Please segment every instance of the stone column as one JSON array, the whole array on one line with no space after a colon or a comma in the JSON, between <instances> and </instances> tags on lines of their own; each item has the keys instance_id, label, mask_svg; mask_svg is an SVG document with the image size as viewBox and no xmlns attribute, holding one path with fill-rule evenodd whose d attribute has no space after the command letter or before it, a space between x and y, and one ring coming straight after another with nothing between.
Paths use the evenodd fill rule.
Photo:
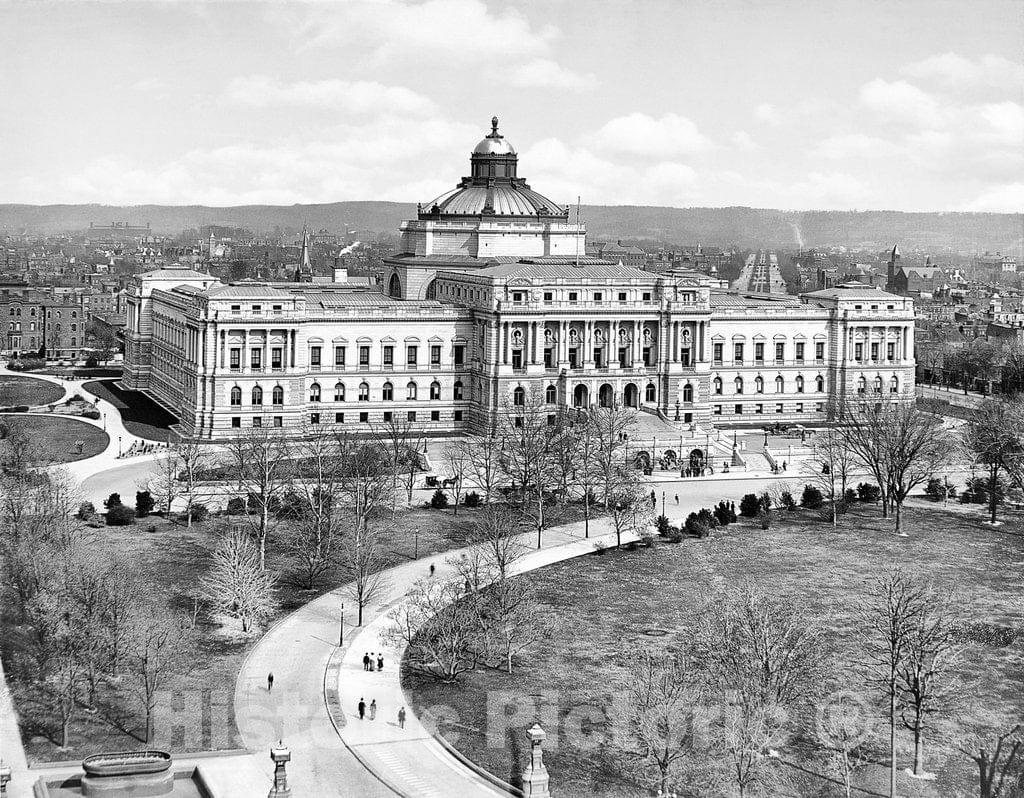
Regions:
<instances>
[{"instance_id":1,"label":"stone column","mask_svg":"<svg viewBox=\"0 0 1024 798\"><path fill-rule=\"evenodd\" d=\"M550 798L548 773L542 759L542 744L547 735L536 722L527 732L530 740L530 760L522 774L522 787L524 798Z\"/></svg>"}]
</instances>

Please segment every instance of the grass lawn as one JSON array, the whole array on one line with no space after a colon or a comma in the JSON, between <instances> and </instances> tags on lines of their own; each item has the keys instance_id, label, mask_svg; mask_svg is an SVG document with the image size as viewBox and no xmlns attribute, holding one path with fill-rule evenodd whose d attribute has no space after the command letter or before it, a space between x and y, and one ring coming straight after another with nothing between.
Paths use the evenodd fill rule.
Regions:
<instances>
[{"instance_id":1,"label":"grass lawn","mask_svg":"<svg viewBox=\"0 0 1024 798\"><path fill-rule=\"evenodd\" d=\"M198 643L183 672L174 674L162 692L158 707L156 747L175 751L194 751L242 747L233 716L234 683L240 664L258 639L226 635L200 611L198 618ZM192 615L194 592L209 563L224 518L215 518L188 528L152 515L126 527L101 527L95 531L95 543L130 564L150 590L153 602L166 604L184 619ZM27 752L31 761L79 760L92 752L143 749L141 705L130 695L130 681L122 680L120 693L110 685L100 689L96 714L78 710L72 729L72 751L59 751L59 726L51 707L42 704L31 688L14 684L14 693ZM461 509L456 519L449 510L399 509L395 525L390 524L391 511L380 512L377 521L388 528L384 547L389 565L407 562L417 554L415 529L419 529L418 550L425 572L432 556L462 544L466 529L477 511ZM289 564L273 551L273 542L268 551L268 566L281 574L279 593L280 607L270 624L337 584L326 584L314 591L301 590L289 576ZM20 635L26 631L14 626L10 618L3 618L0 640L10 678Z\"/></svg>"},{"instance_id":2,"label":"grass lawn","mask_svg":"<svg viewBox=\"0 0 1024 798\"><path fill-rule=\"evenodd\" d=\"M507 781L525 765L523 722L504 746L488 747L486 739L488 695L508 690L530 703L534 695L557 707L563 721L571 709L595 707L597 737L571 739L546 722L545 761L551 775L551 793L561 796L650 796L624 774L625 753L615 744L587 747L601 738L615 693L623 693L631 652L680 644L686 639L681 633L717 589L750 580L806 609L809 617L826 627L837 676L865 658L856 625L856 602L870 594L874 581L895 565L933 579L940 590L956 597L961 616L972 624L964 633L965 649L960 670L965 697L926 742L926 768L937 775L933 783L900 776L900 796L977 796L976 768L956 747L968 732L996 727L1003 731L1024 716L1024 537L1019 514L995 529L983 523L983 509L953 505L947 508L915 500L907 511L909 538L896 538L874 508L861 506L842 518L837 531L803 511L765 531L744 520L710 539L581 557L536 572L543 617L552 631L527 650L513 676L486 670L470 673L454 686L406 673L403 684L415 707L453 707L458 719L449 739L470 758ZM780 764L791 784L779 794L809 796L840 795L820 778ZM783 759L822 772L804 741L796 740L782 748ZM870 764L860 777L860 786L876 794L887 794L887 770ZM902 731L900 769L911 765L910 734ZM871 695L852 675L843 681L847 689ZM697 797L711 794L706 785L689 793ZM549 744L559 736L558 749Z\"/></svg>"},{"instance_id":3,"label":"grass lawn","mask_svg":"<svg viewBox=\"0 0 1024 798\"><path fill-rule=\"evenodd\" d=\"M123 390L115 385L115 380L98 380L84 383L83 387L101 399L114 405L120 412L126 429L131 433L144 439L164 443L168 441L169 429L171 425L177 423L178 419L143 393Z\"/></svg>"},{"instance_id":4,"label":"grass lawn","mask_svg":"<svg viewBox=\"0 0 1024 798\"><path fill-rule=\"evenodd\" d=\"M3 414L3 420L12 427L20 427L26 431L34 443L43 447L44 453L52 462L61 463L79 460L94 456L105 450L109 442L109 436L102 430L88 423L67 417L18 414ZM78 446L79 441L83 444L80 452Z\"/></svg>"},{"instance_id":5,"label":"grass lawn","mask_svg":"<svg viewBox=\"0 0 1024 798\"><path fill-rule=\"evenodd\" d=\"M7 374L3 374L0 378L0 406L9 407L22 405L39 406L58 402L64 395L63 389L59 386L44 380Z\"/></svg>"}]
</instances>

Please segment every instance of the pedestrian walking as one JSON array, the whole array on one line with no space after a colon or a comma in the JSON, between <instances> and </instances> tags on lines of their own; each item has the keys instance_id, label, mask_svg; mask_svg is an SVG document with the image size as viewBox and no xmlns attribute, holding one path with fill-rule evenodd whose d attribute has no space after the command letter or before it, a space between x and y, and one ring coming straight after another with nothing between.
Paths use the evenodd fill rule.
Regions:
<instances>
[{"instance_id":1,"label":"pedestrian walking","mask_svg":"<svg viewBox=\"0 0 1024 798\"><path fill-rule=\"evenodd\" d=\"M366 705L364 699L360 697L360 701L358 703L358 711L360 720L364 719L366 710Z\"/></svg>"},{"instance_id":2,"label":"pedestrian walking","mask_svg":"<svg viewBox=\"0 0 1024 798\"><path fill-rule=\"evenodd\" d=\"M433 577L435 572L435 565L431 562L429 569L430 576Z\"/></svg>"},{"instance_id":3,"label":"pedestrian walking","mask_svg":"<svg viewBox=\"0 0 1024 798\"><path fill-rule=\"evenodd\" d=\"M273 686L274 682L274 676L272 672L269 672L267 678L267 686L268 692L272 691Z\"/></svg>"},{"instance_id":4,"label":"pedestrian walking","mask_svg":"<svg viewBox=\"0 0 1024 798\"><path fill-rule=\"evenodd\" d=\"M384 665L384 659L382 654L378 654L377 661L377 667L378 671L383 671Z\"/></svg>"},{"instance_id":5,"label":"pedestrian walking","mask_svg":"<svg viewBox=\"0 0 1024 798\"><path fill-rule=\"evenodd\" d=\"M372 672L374 671L374 665L375 655L371 652L369 659L368 668L369 671Z\"/></svg>"},{"instance_id":6,"label":"pedestrian walking","mask_svg":"<svg viewBox=\"0 0 1024 798\"><path fill-rule=\"evenodd\" d=\"M679 497L677 493L674 497L676 506L677 505L679 505Z\"/></svg>"},{"instance_id":7,"label":"pedestrian walking","mask_svg":"<svg viewBox=\"0 0 1024 798\"><path fill-rule=\"evenodd\" d=\"M364 671L368 671L370 663L370 658L368 653L364 652L364 656L362 660L363 664Z\"/></svg>"},{"instance_id":8,"label":"pedestrian walking","mask_svg":"<svg viewBox=\"0 0 1024 798\"><path fill-rule=\"evenodd\" d=\"M398 713L398 721L400 728L404 729L404 726L406 718L406 711L403 705L400 709Z\"/></svg>"},{"instance_id":9,"label":"pedestrian walking","mask_svg":"<svg viewBox=\"0 0 1024 798\"><path fill-rule=\"evenodd\" d=\"M652 507L653 508L657 507L656 506L657 501L656 496L656 492L652 489L650 496Z\"/></svg>"},{"instance_id":10,"label":"pedestrian walking","mask_svg":"<svg viewBox=\"0 0 1024 798\"><path fill-rule=\"evenodd\" d=\"M375 699L374 698L371 702L369 709L370 720L373 721L375 718L377 707Z\"/></svg>"}]
</instances>

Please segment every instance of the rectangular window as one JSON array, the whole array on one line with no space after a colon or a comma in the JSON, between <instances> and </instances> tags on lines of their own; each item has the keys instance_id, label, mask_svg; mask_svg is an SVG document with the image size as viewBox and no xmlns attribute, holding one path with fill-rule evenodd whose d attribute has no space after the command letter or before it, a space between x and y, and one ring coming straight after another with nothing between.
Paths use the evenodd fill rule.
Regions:
<instances>
[{"instance_id":1,"label":"rectangular window","mask_svg":"<svg viewBox=\"0 0 1024 798\"><path fill-rule=\"evenodd\" d=\"M742 364L744 357L744 343L734 343L734 362L737 364Z\"/></svg>"},{"instance_id":2,"label":"rectangular window","mask_svg":"<svg viewBox=\"0 0 1024 798\"><path fill-rule=\"evenodd\" d=\"M283 366L283 348L279 347L273 347L271 350L271 364L273 369L281 369Z\"/></svg>"},{"instance_id":3,"label":"rectangular window","mask_svg":"<svg viewBox=\"0 0 1024 798\"><path fill-rule=\"evenodd\" d=\"M755 414L763 414L763 408L764 408L763 404L759 404L761 403L755 405Z\"/></svg>"},{"instance_id":4,"label":"rectangular window","mask_svg":"<svg viewBox=\"0 0 1024 798\"><path fill-rule=\"evenodd\" d=\"M715 365L721 365L723 357L723 348L724 348L722 343L714 343L713 346L713 360Z\"/></svg>"},{"instance_id":5,"label":"rectangular window","mask_svg":"<svg viewBox=\"0 0 1024 798\"><path fill-rule=\"evenodd\" d=\"M686 347L681 350L680 357L681 364L685 367L691 366L690 357L691 359L691 351L689 347Z\"/></svg>"},{"instance_id":6,"label":"rectangular window","mask_svg":"<svg viewBox=\"0 0 1024 798\"><path fill-rule=\"evenodd\" d=\"M394 360L394 346L388 345L383 346L383 364L384 368L393 368Z\"/></svg>"},{"instance_id":7,"label":"rectangular window","mask_svg":"<svg viewBox=\"0 0 1024 798\"><path fill-rule=\"evenodd\" d=\"M605 368L604 357L603 348L599 347L595 347L594 352L594 362L596 368Z\"/></svg>"},{"instance_id":8,"label":"rectangular window","mask_svg":"<svg viewBox=\"0 0 1024 798\"><path fill-rule=\"evenodd\" d=\"M453 415L454 421L458 422L463 420L463 410L455 410Z\"/></svg>"},{"instance_id":9,"label":"rectangular window","mask_svg":"<svg viewBox=\"0 0 1024 798\"><path fill-rule=\"evenodd\" d=\"M335 423L339 424L344 423L345 417L344 412L335 412Z\"/></svg>"},{"instance_id":10,"label":"rectangular window","mask_svg":"<svg viewBox=\"0 0 1024 798\"><path fill-rule=\"evenodd\" d=\"M383 416L383 420L385 423L389 423L393 420L393 415L392 411L384 411Z\"/></svg>"},{"instance_id":11,"label":"rectangular window","mask_svg":"<svg viewBox=\"0 0 1024 798\"><path fill-rule=\"evenodd\" d=\"M863 343L856 343L854 350L854 357L855 361L859 362L863 361Z\"/></svg>"},{"instance_id":12,"label":"rectangular window","mask_svg":"<svg viewBox=\"0 0 1024 798\"><path fill-rule=\"evenodd\" d=\"M756 363L764 363L764 343L755 343L754 355L754 359Z\"/></svg>"},{"instance_id":13,"label":"rectangular window","mask_svg":"<svg viewBox=\"0 0 1024 798\"><path fill-rule=\"evenodd\" d=\"M524 296L523 292L513 292L512 296L513 302L518 303L522 302Z\"/></svg>"},{"instance_id":14,"label":"rectangular window","mask_svg":"<svg viewBox=\"0 0 1024 798\"><path fill-rule=\"evenodd\" d=\"M463 366L465 361L465 345L454 345L454 354L453 358L455 367L457 368Z\"/></svg>"},{"instance_id":15,"label":"rectangular window","mask_svg":"<svg viewBox=\"0 0 1024 798\"><path fill-rule=\"evenodd\" d=\"M779 342L775 344L775 363L782 363L784 360L784 343Z\"/></svg>"},{"instance_id":16,"label":"rectangular window","mask_svg":"<svg viewBox=\"0 0 1024 798\"><path fill-rule=\"evenodd\" d=\"M603 301L603 293L601 292L595 292L594 295L594 300L595 302L599 302Z\"/></svg>"},{"instance_id":17,"label":"rectangular window","mask_svg":"<svg viewBox=\"0 0 1024 798\"><path fill-rule=\"evenodd\" d=\"M231 428L241 428L241 417L231 417Z\"/></svg>"},{"instance_id":18,"label":"rectangular window","mask_svg":"<svg viewBox=\"0 0 1024 798\"><path fill-rule=\"evenodd\" d=\"M891 361L895 360L895 342L891 342L887 344L887 360Z\"/></svg>"},{"instance_id":19,"label":"rectangular window","mask_svg":"<svg viewBox=\"0 0 1024 798\"><path fill-rule=\"evenodd\" d=\"M775 412L778 414L782 414L784 411L784 407L783 403L777 403L776 406Z\"/></svg>"},{"instance_id":20,"label":"rectangular window","mask_svg":"<svg viewBox=\"0 0 1024 798\"><path fill-rule=\"evenodd\" d=\"M815 411L819 413L823 412L824 410L824 403L822 402L818 402L815 406Z\"/></svg>"},{"instance_id":21,"label":"rectangular window","mask_svg":"<svg viewBox=\"0 0 1024 798\"><path fill-rule=\"evenodd\" d=\"M578 292L570 291L569 294L569 303L576 303L578 300Z\"/></svg>"},{"instance_id":22,"label":"rectangular window","mask_svg":"<svg viewBox=\"0 0 1024 798\"><path fill-rule=\"evenodd\" d=\"M618 301L621 303L625 303L627 300L627 293L625 292L619 292L618 295Z\"/></svg>"},{"instance_id":23,"label":"rectangular window","mask_svg":"<svg viewBox=\"0 0 1024 798\"><path fill-rule=\"evenodd\" d=\"M815 360L819 363L824 363L825 347L824 342L815 342Z\"/></svg>"},{"instance_id":24,"label":"rectangular window","mask_svg":"<svg viewBox=\"0 0 1024 798\"><path fill-rule=\"evenodd\" d=\"M646 302L650 302L653 295L649 292L643 292L642 295L642 301Z\"/></svg>"},{"instance_id":25,"label":"rectangular window","mask_svg":"<svg viewBox=\"0 0 1024 798\"><path fill-rule=\"evenodd\" d=\"M230 348L230 368L233 370L240 370L241 348Z\"/></svg>"},{"instance_id":26,"label":"rectangular window","mask_svg":"<svg viewBox=\"0 0 1024 798\"><path fill-rule=\"evenodd\" d=\"M879 345L876 341L871 344L871 360L876 362L879 358Z\"/></svg>"},{"instance_id":27,"label":"rectangular window","mask_svg":"<svg viewBox=\"0 0 1024 798\"><path fill-rule=\"evenodd\" d=\"M415 422L416 420L416 411L408 411L407 414L407 420L410 422Z\"/></svg>"},{"instance_id":28,"label":"rectangular window","mask_svg":"<svg viewBox=\"0 0 1024 798\"><path fill-rule=\"evenodd\" d=\"M689 412L683 414L684 422L685 423L691 423L693 418L693 414Z\"/></svg>"},{"instance_id":29,"label":"rectangular window","mask_svg":"<svg viewBox=\"0 0 1024 798\"><path fill-rule=\"evenodd\" d=\"M553 292L544 292L543 297L543 301L546 303L551 303L553 300Z\"/></svg>"},{"instance_id":30,"label":"rectangular window","mask_svg":"<svg viewBox=\"0 0 1024 798\"><path fill-rule=\"evenodd\" d=\"M283 426L283 416L273 416L273 427L279 428Z\"/></svg>"},{"instance_id":31,"label":"rectangular window","mask_svg":"<svg viewBox=\"0 0 1024 798\"><path fill-rule=\"evenodd\" d=\"M431 345L430 350L430 364L432 368L440 368L441 362L441 345Z\"/></svg>"},{"instance_id":32,"label":"rectangular window","mask_svg":"<svg viewBox=\"0 0 1024 798\"><path fill-rule=\"evenodd\" d=\"M743 413L743 405L741 404L737 404L735 405L734 406L734 412L738 415Z\"/></svg>"},{"instance_id":33,"label":"rectangular window","mask_svg":"<svg viewBox=\"0 0 1024 798\"><path fill-rule=\"evenodd\" d=\"M722 405L718 404L717 404L713 406L713 415L720 416L722 413Z\"/></svg>"},{"instance_id":34,"label":"rectangular window","mask_svg":"<svg viewBox=\"0 0 1024 798\"><path fill-rule=\"evenodd\" d=\"M312 346L310 350L310 364L312 368L320 369L321 364L321 346Z\"/></svg>"},{"instance_id":35,"label":"rectangular window","mask_svg":"<svg viewBox=\"0 0 1024 798\"><path fill-rule=\"evenodd\" d=\"M252 348L250 354L250 365L253 370L262 370L262 350L257 348Z\"/></svg>"},{"instance_id":36,"label":"rectangular window","mask_svg":"<svg viewBox=\"0 0 1024 798\"><path fill-rule=\"evenodd\" d=\"M797 363L803 363L805 358L805 344L802 342L797 342L795 346L796 350L795 354L795 358Z\"/></svg>"},{"instance_id":37,"label":"rectangular window","mask_svg":"<svg viewBox=\"0 0 1024 798\"><path fill-rule=\"evenodd\" d=\"M803 409L804 407L803 403L796 403L796 407L795 408L797 413L803 413Z\"/></svg>"},{"instance_id":38,"label":"rectangular window","mask_svg":"<svg viewBox=\"0 0 1024 798\"><path fill-rule=\"evenodd\" d=\"M241 304L232 304L231 307L231 313L234 315L241 315Z\"/></svg>"},{"instance_id":39,"label":"rectangular window","mask_svg":"<svg viewBox=\"0 0 1024 798\"><path fill-rule=\"evenodd\" d=\"M360 423L364 423L368 422L368 412L360 412L359 415L359 421Z\"/></svg>"},{"instance_id":40,"label":"rectangular window","mask_svg":"<svg viewBox=\"0 0 1024 798\"><path fill-rule=\"evenodd\" d=\"M407 366L411 368L415 368L418 361L418 347L414 345L409 345L407 348L407 359L406 357Z\"/></svg>"},{"instance_id":41,"label":"rectangular window","mask_svg":"<svg viewBox=\"0 0 1024 798\"><path fill-rule=\"evenodd\" d=\"M370 351L370 346L359 346L359 365L361 369L368 369L369 365Z\"/></svg>"},{"instance_id":42,"label":"rectangular window","mask_svg":"<svg viewBox=\"0 0 1024 798\"><path fill-rule=\"evenodd\" d=\"M438 422L440 419L440 411L431 411L430 421L434 422Z\"/></svg>"},{"instance_id":43,"label":"rectangular window","mask_svg":"<svg viewBox=\"0 0 1024 798\"><path fill-rule=\"evenodd\" d=\"M258 416L254 416L252 420L252 426L255 428L262 428L262 417Z\"/></svg>"},{"instance_id":44,"label":"rectangular window","mask_svg":"<svg viewBox=\"0 0 1024 798\"><path fill-rule=\"evenodd\" d=\"M342 346L336 346L334 351L335 357L335 366L343 368L346 363L346 349Z\"/></svg>"},{"instance_id":45,"label":"rectangular window","mask_svg":"<svg viewBox=\"0 0 1024 798\"><path fill-rule=\"evenodd\" d=\"M254 315L262 315L262 306L255 303L252 307L252 311Z\"/></svg>"},{"instance_id":46,"label":"rectangular window","mask_svg":"<svg viewBox=\"0 0 1024 798\"><path fill-rule=\"evenodd\" d=\"M551 348L545 348L544 353L544 364L545 368L550 369L555 367L554 356L554 350Z\"/></svg>"},{"instance_id":47,"label":"rectangular window","mask_svg":"<svg viewBox=\"0 0 1024 798\"><path fill-rule=\"evenodd\" d=\"M521 369L523 366L523 353L521 349L516 349L511 352L512 367L515 369Z\"/></svg>"},{"instance_id":48,"label":"rectangular window","mask_svg":"<svg viewBox=\"0 0 1024 798\"><path fill-rule=\"evenodd\" d=\"M618 361L620 367L627 367L628 363L627 357L628 349L626 348L619 348L618 353Z\"/></svg>"},{"instance_id":49,"label":"rectangular window","mask_svg":"<svg viewBox=\"0 0 1024 798\"><path fill-rule=\"evenodd\" d=\"M650 367L652 363L651 347L643 347L642 352L643 362L646 367Z\"/></svg>"},{"instance_id":50,"label":"rectangular window","mask_svg":"<svg viewBox=\"0 0 1024 798\"><path fill-rule=\"evenodd\" d=\"M272 310L274 315L281 315L283 311L282 305L273 305Z\"/></svg>"},{"instance_id":51,"label":"rectangular window","mask_svg":"<svg viewBox=\"0 0 1024 798\"><path fill-rule=\"evenodd\" d=\"M568 349L569 358L569 362L570 368L575 369L579 368L578 347L572 347Z\"/></svg>"}]
</instances>

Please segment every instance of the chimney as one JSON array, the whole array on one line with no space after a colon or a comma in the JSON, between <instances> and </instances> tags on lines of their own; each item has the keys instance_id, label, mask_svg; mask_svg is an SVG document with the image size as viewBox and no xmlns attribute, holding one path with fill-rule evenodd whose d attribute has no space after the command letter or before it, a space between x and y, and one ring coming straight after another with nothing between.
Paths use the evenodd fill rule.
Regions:
<instances>
[{"instance_id":1,"label":"chimney","mask_svg":"<svg viewBox=\"0 0 1024 798\"><path fill-rule=\"evenodd\" d=\"M339 266L336 261L333 271L333 283L344 283L348 282L348 274L347 267L343 266Z\"/></svg>"}]
</instances>

